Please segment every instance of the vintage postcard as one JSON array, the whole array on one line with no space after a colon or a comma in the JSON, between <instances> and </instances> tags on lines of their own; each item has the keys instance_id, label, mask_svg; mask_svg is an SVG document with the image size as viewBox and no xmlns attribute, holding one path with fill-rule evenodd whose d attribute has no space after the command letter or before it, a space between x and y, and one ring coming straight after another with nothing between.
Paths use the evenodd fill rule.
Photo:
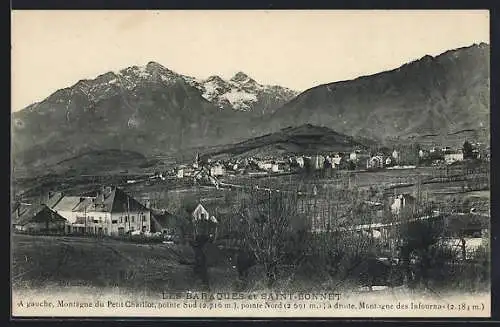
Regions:
<instances>
[{"instance_id":1,"label":"vintage postcard","mask_svg":"<svg viewBox=\"0 0 500 327\"><path fill-rule=\"evenodd\" d=\"M13 317L415 317L490 317L490 77L489 12L484 10L356 11L339 10L303 11L161 11L12 11L11 206L11 301Z\"/></svg>"}]
</instances>

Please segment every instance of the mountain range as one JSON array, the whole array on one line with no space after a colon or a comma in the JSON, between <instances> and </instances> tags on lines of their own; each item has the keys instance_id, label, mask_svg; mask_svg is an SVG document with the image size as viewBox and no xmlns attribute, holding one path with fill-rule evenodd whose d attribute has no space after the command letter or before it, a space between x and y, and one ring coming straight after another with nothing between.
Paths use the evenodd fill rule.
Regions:
<instances>
[{"instance_id":1,"label":"mountain range","mask_svg":"<svg viewBox=\"0 0 500 327\"><path fill-rule=\"evenodd\" d=\"M284 87L261 85L240 71L228 81L216 76L201 80L174 72L155 62L150 62L143 67L133 66L117 72L109 72L90 80L80 80L75 85L57 91L44 100L13 114L12 139L14 163L35 165L50 162L54 163L66 157L97 149L115 148L142 152L148 154L180 151L184 148L212 143L214 139L222 143L232 141L231 130L268 111L272 111L298 93Z\"/></svg>"},{"instance_id":2,"label":"mountain range","mask_svg":"<svg viewBox=\"0 0 500 327\"><path fill-rule=\"evenodd\" d=\"M406 64L396 69L350 80L320 85L305 91L271 114L263 122L261 126L265 130L272 131L280 128L307 123L328 127L338 132L354 136L361 136L381 141L397 138L405 139L431 135L442 136L454 135L469 131L480 131L483 137L489 137L490 96L489 45L482 43L480 44L448 51L435 57L427 55L420 59Z\"/></svg>"},{"instance_id":3,"label":"mountain range","mask_svg":"<svg viewBox=\"0 0 500 327\"><path fill-rule=\"evenodd\" d=\"M384 142L394 140L417 142L420 138L433 139L440 138L440 142L446 142L452 134L458 141L470 134L489 140L489 45L482 43L468 47L451 50L435 57L426 56L393 70L351 80L320 85L300 93L284 87L262 85L241 71L227 81L217 76L201 79L179 74L155 62L150 62L142 67L133 66L117 72L109 72L90 80L82 80L70 87L58 90L44 100L12 114L12 156L14 167L39 167L53 164L89 151L111 149L134 151L146 155L173 154L192 149L232 144L306 124L326 127L340 134Z\"/></svg>"}]
</instances>

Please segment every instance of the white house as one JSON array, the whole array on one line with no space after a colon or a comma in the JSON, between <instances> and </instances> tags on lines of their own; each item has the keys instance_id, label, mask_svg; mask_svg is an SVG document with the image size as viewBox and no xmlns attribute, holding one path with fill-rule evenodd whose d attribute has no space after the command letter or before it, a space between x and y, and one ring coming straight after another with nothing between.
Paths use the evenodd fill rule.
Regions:
<instances>
[{"instance_id":1,"label":"white house","mask_svg":"<svg viewBox=\"0 0 500 327\"><path fill-rule=\"evenodd\" d=\"M222 176L225 174L225 170L223 165L219 164L215 164L210 167L210 175L213 176Z\"/></svg>"},{"instance_id":2,"label":"white house","mask_svg":"<svg viewBox=\"0 0 500 327\"><path fill-rule=\"evenodd\" d=\"M258 167L263 170L272 170L273 164L270 162L258 162Z\"/></svg>"},{"instance_id":3,"label":"white house","mask_svg":"<svg viewBox=\"0 0 500 327\"><path fill-rule=\"evenodd\" d=\"M382 156L373 156L375 157L371 157L367 162L367 168L383 168L384 166L384 161Z\"/></svg>"},{"instance_id":4,"label":"white house","mask_svg":"<svg viewBox=\"0 0 500 327\"><path fill-rule=\"evenodd\" d=\"M316 155L311 157L311 162L312 168L317 170L319 169L323 169L324 167L324 157L320 155Z\"/></svg>"},{"instance_id":5,"label":"white house","mask_svg":"<svg viewBox=\"0 0 500 327\"><path fill-rule=\"evenodd\" d=\"M464 159L463 153L461 152L458 152L454 153L448 153L444 155L444 159L446 163L447 164L451 164L458 161L463 161Z\"/></svg>"},{"instance_id":6,"label":"white house","mask_svg":"<svg viewBox=\"0 0 500 327\"><path fill-rule=\"evenodd\" d=\"M304 158L300 156L301 157L297 157L296 160L296 161L300 168L304 168L304 163L305 165Z\"/></svg>"},{"instance_id":7,"label":"white house","mask_svg":"<svg viewBox=\"0 0 500 327\"><path fill-rule=\"evenodd\" d=\"M195 209L190 210L193 221L205 220L209 220L210 218L210 216L207 210L201 204L197 204L194 208Z\"/></svg>"},{"instance_id":8,"label":"white house","mask_svg":"<svg viewBox=\"0 0 500 327\"><path fill-rule=\"evenodd\" d=\"M200 203L199 203L194 206L189 205L186 209L191 215L192 220L194 224L194 234L203 234L205 233L212 234L216 233L218 221L214 216L209 214L205 207Z\"/></svg>"},{"instance_id":9,"label":"white house","mask_svg":"<svg viewBox=\"0 0 500 327\"><path fill-rule=\"evenodd\" d=\"M336 168L336 166L334 162L333 161L331 156L327 155L325 158L325 164L329 165L332 168Z\"/></svg>"},{"instance_id":10,"label":"white house","mask_svg":"<svg viewBox=\"0 0 500 327\"><path fill-rule=\"evenodd\" d=\"M176 177L180 179L182 179L184 176L184 168L178 168L176 173Z\"/></svg>"},{"instance_id":11,"label":"white house","mask_svg":"<svg viewBox=\"0 0 500 327\"><path fill-rule=\"evenodd\" d=\"M342 157L338 154L336 154L336 155L332 157L332 168L335 165L336 166L340 165L340 163L342 159Z\"/></svg>"},{"instance_id":12,"label":"white house","mask_svg":"<svg viewBox=\"0 0 500 327\"><path fill-rule=\"evenodd\" d=\"M416 201L414 197L408 194L401 194L397 196L396 196L390 206L392 214L399 215L404 208L408 208L412 209L412 207L415 203Z\"/></svg>"},{"instance_id":13,"label":"white house","mask_svg":"<svg viewBox=\"0 0 500 327\"><path fill-rule=\"evenodd\" d=\"M50 208L68 221L67 232L72 233L81 233L103 235L122 235L126 233L136 231L149 232L151 227L151 213L150 209L143 205L120 189L115 187L105 187L99 191L93 196L76 197L72 196L63 197Z\"/></svg>"}]
</instances>

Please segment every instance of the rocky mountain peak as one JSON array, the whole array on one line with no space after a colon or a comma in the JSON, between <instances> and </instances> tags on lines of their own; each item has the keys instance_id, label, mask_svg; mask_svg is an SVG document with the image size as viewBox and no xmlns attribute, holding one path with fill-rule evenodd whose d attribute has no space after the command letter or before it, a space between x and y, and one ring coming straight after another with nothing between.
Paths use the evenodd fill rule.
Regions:
<instances>
[{"instance_id":1,"label":"rocky mountain peak","mask_svg":"<svg viewBox=\"0 0 500 327\"><path fill-rule=\"evenodd\" d=\"M255 81L246 74L243 72L239 71L229 80L236 83L243 83L254 82L255 84Z\"/></svg>"},{"instance_id":2,"label":"rocky mountain peak","mask_svg":"<svg viewBox=\"0 0 500 327\"><path fill-rule=\"evenodd\" d=\"M145 67L146 70L153 73L160 73L164 75L166 74L169 75L178 75L178 74L158 63L153 61L149 61Z\"/></svg>"},{"instance_id":3,"label":"rocky mountain peak","mask_svg":"<svg viewBox=\"0 0 500 327\"><path fill-rule=\"evenodd\" d=\"M226 82L219 76L217 75L213 75L209 77L204 81L207 82L224 83Z\"/></svg>"}]
</instances>

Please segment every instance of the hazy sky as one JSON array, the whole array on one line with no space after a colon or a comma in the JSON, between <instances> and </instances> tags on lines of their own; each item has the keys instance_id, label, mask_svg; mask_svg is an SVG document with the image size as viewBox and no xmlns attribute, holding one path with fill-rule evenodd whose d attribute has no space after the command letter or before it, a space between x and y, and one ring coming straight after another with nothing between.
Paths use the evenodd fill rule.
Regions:
<instances>
[{"instance_id":1,"label":"hazy sky","mask_svg":"<svg viewBox=\"0 0 500 327\"><path fill-rule=\"evenodd\" d=\"M12 110L18 110L34 102L42 100L58 89L72 85L81 79L95 77L100 74L134 65L144 65L150 61L155 61L179 73L204 78L216 74L228 79L238 71L243 71L261 83L282 85L301 91L319 84L349 79L394 68L428 54L436 55L450 49L489 41L489 11L433 11L13 11L12 16Z\"/></svg>"}]
</instances>

